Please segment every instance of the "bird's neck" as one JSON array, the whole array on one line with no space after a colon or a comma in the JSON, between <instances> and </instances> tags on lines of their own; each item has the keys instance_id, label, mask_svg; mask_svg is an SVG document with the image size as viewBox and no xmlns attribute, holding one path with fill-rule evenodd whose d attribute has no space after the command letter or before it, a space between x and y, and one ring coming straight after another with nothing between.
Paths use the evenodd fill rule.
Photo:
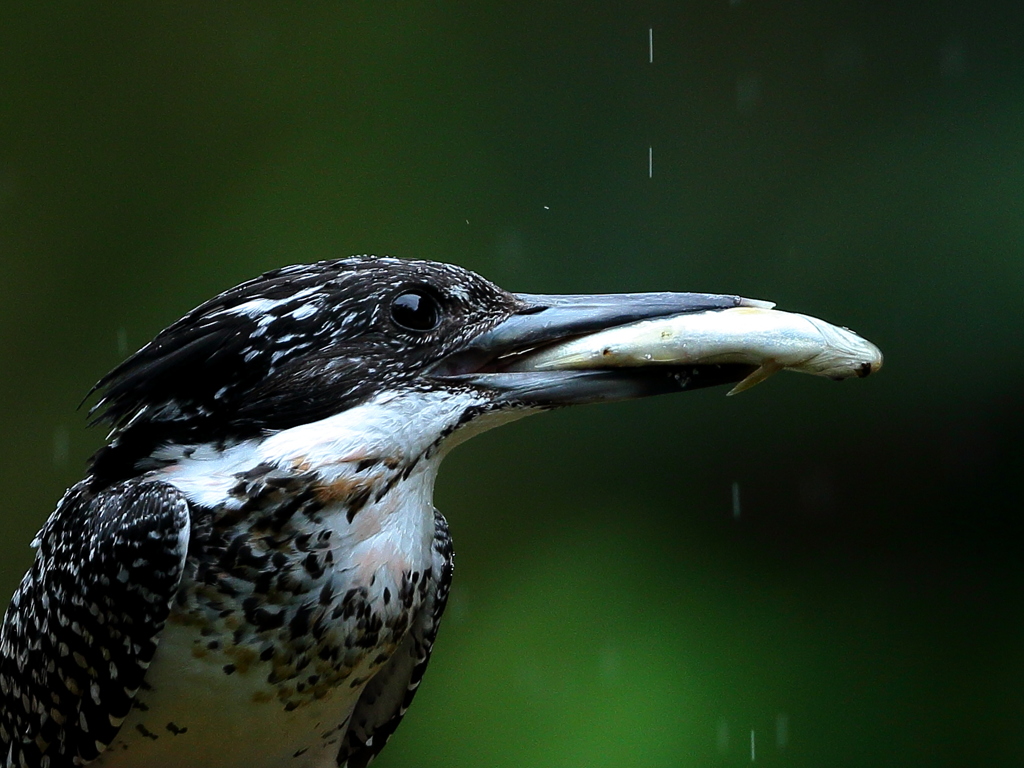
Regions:
<instances>
[{"instance_id":1,"label":"bird's neck","mask_svg":"<svg viewBox=\"0 0 1024 768\"><path fill-rule=\"evenodd\" d=\"M184 577L169 620L194 653L200 653L212 679L220 680L226 670L241 674L251 667L252 695L302 707L317 701L345 680L359 684L394 652L439 578L435 541L437 530L432 501L434 482L444 451L442 435L458 426L458 414L447 413L429 397L416 402L388 400L350 410L323 421L219 449L206 445L164 452L148 475L178 487L188 499L192 510L191 539ZM298 685L312 674L317 683Z\"/></svg>"}]
</instances>

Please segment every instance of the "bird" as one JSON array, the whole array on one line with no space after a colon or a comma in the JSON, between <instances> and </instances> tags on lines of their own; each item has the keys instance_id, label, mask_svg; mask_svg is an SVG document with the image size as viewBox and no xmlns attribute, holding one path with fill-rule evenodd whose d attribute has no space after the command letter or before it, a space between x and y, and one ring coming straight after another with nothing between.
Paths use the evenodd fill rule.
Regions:
<instances>
[{"instance_id":1,"label":"bird","mask_svg":"<svg viewBox=\"0 0 1024 768\"><path fill-rule=\"evenodd\" d=\"M85 478L67 490L34 540L35 558L6 610L0 630L0 764L9 768L60 768L90 764L109 768L365 766L380 752L406 713L426 670L452 581L453 549L447 521L433 506L432 493L440 462L452 448L484 430L551 408L648 396L742 381L756 366L730 363L545 370L509 364L536 349L638 321L689 313L705 313L762 304L731 295L688 293L557 295L510 293L462 266L365 255L278 268L227 290L184 315L96 383L90 417L110 430L105 443L89 460Z\"/></svg>"}]
</instances>

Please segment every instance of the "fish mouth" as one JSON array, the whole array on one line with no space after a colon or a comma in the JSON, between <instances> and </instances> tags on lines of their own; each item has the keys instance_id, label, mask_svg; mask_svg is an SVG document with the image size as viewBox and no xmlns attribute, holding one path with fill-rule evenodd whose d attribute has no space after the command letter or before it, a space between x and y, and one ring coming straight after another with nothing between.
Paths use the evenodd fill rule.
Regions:
<instances>
[{"instance_id":1,"label":"fish mouth","mask_svg":"<svg viewBox=\"0 0 1024 768\"><path fill-rule=\"evenodd\" d=\"M424 375L451 385L474 387L485 391L502 406L547 407L624 400L741 382L758 368L751 363L694 361L677 364L638 365L553 365L551 356L544 365L530 364L531 357L545 352L558 358L557 350L568 342L589 338L611 329L624 328L643 321L689 315L717 313L732 308L769 309L771 303L730 295L696 293L638 293L630 294L564 295L516 294L522 309L496 326L478 336L431 367Z\"/></svg>"}]
</instances>

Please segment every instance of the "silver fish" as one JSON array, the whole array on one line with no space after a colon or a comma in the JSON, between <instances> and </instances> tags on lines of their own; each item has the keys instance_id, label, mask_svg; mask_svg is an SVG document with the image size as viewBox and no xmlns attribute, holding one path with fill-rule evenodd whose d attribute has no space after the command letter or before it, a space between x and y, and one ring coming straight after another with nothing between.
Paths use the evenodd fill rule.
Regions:
<instances>
[{"instance_id":1,"label":"silver fish","mask_svg":"<svg viewBox=\"0 0 1024 768\"><path fill-rule=\"evenodd\" d=\"M775 310L769 302L752 302L761 306L744 306L714 311L695 312L642 321L579 337L569 341L541 348L516 359L503 367L511 371L638 367L644 366L737 363L755 365L759 367L728 393L733 394L746 390L781 370L788 370L837 379L866 376L881 369L883 357L878 347L850 330L807 315Z\"/></svg>"}]
</instances>

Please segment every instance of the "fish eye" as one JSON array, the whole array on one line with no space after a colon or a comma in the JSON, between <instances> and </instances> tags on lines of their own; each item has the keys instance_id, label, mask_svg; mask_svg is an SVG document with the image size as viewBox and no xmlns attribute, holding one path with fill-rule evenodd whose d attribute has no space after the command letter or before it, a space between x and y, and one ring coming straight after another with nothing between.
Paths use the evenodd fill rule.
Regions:
<instances>
[{"instance_id":1,"label":"fish eye","mask_svg":"<svg viewBox=\"0 0 1024 768\"><path fill-rule=\"evenodd\" d=\"M395 298L391 305L391 318L400 327L407 330L419 332L426 332L436 329L440 323L441 315L441 308L437 298L423 290L413 289L402 293Z\"/></svg>"}]
</instances>

